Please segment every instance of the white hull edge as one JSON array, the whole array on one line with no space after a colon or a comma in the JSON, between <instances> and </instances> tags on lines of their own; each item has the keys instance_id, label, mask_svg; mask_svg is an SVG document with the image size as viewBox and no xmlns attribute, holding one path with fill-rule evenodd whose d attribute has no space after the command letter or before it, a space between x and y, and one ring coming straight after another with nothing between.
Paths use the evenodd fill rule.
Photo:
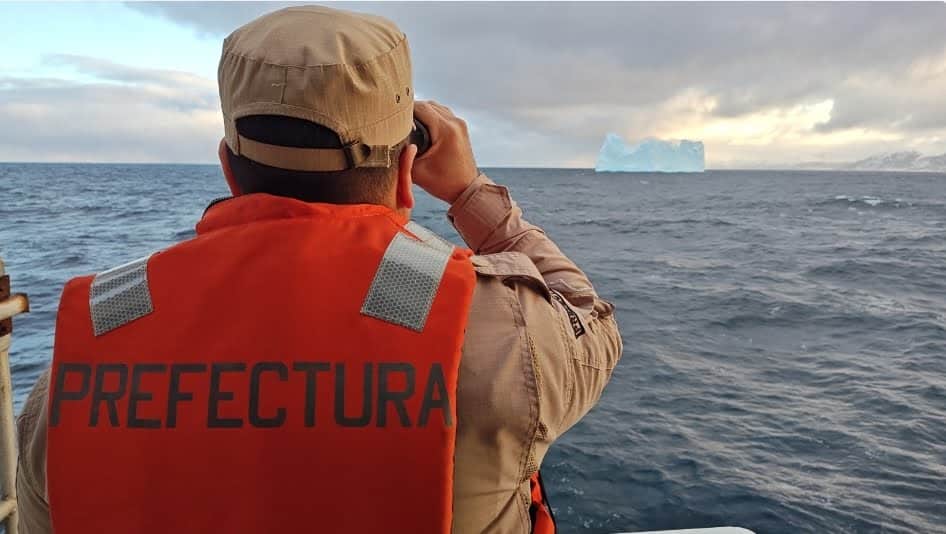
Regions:
<instances>
[{"instance_id":1,"label":"white hull edge","mask_svg":"<svg viewBox=\"0 0 946 534\"><path fill-rule=\"evenodd\" d=\"M738 527L717 527L715 528L685 529L681 530L649 531L615 533L618 534L754 534L751 530Z\"/></svg>"}]
</instances>

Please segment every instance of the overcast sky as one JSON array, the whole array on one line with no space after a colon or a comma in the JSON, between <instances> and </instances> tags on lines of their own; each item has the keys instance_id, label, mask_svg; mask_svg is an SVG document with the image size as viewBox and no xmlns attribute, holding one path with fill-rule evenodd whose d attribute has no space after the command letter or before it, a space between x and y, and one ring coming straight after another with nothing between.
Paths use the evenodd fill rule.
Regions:
<instances>
[{"instance_id":1,"label":"overcast sky","mask_svg":"<svg viewBox=\"0 0 946 534\"><path fill-rule=\"evenodd\" d=\"M429 3L354 3L335 6L385 15L400 25L411 42L417 94L452 106L470 122L477 159L482 166L591 166L606 132L616 132L632 141L647 137L699 139L705 142L708 167L780 167L807 161L848 161L883 152L914 150L930 154L946 151L946 4L872 3L803 4ZM52 4L3 3L0 12L0 161L213 162L222 130L215 76L222 38L241 24L286 3Z\"/></svg>"}]
</instances>

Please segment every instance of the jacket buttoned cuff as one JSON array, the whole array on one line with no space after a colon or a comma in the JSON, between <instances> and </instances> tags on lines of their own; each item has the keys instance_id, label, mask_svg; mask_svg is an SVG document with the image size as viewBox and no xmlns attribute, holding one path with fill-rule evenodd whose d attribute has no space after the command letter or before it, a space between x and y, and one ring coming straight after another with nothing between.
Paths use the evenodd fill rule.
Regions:
<instances>
[{"instance_id":1,"label":"jacket buttoned cuff","mask_svg":"<svg viewBox=\"0 0 946 534\"><path fill-rule=\"evenodd\" d=\"M512 202L507 187L496 184L484 174L481 173L454 202L447 213L447 217L470 248L478 252L486 241L504 222L508 217L512 209Z\"/></svg>"}]
</instances>

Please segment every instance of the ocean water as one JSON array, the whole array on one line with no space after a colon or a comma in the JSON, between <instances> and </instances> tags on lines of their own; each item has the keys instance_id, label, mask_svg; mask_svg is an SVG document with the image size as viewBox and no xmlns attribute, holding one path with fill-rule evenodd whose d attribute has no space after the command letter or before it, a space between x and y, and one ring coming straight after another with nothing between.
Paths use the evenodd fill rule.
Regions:
<instances>
[{"instance_id":1,"label":"ocean water","mask_svg":"<svg viewBox=\"0 0 946 534\"><path fill-rule=\"evenodd\" d=\"M589 275L600 293L616 305L626 353L599 405L552 449L542 468L562 532L593 532L738 525L763 533L831 532L946 533L946 174L724 171L693 175L597 174L587 170L493 169L488 174L509 186L530 220L541 225ZM221 173L213 166L0 164L0 250L17 290L30 293L34 311L16 322L12 359L18 407L50 356L56 304L62 284L70 277L102 270L187 238L208 201L225 193ZM440 204L422 195L415 219L455 240Z\"/></svg>"}]
</instances>

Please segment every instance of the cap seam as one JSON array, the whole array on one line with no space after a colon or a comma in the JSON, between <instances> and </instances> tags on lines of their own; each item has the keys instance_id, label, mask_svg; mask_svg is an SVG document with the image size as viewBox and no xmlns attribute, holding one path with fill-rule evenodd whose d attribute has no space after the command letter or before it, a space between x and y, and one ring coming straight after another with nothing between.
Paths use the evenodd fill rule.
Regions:
<instances>
[{"instance_id":1,"label":"cap seam","mask_svg":"<svg viewBox=\"0 0 946 534\"><path fill-rule=\"evenodd\" d=\"M282 86L281 91L280 103L285 105L285 100L286 92L288 84L288 69L284 69L284 78Z\"/></svg>"},{"instance_id":2,"label":"cap seam","mask_svg":"<svg viewBox=\"0 0 946 534\"><path fill-rule=\"evenodd\" d=\"M226 51L224 55L233 56L262 64L276 67L289 68L304 70L319 68L336 67L344 66L358 68L376 63L383 58L390 55L406 42L406 36L402 35L401 39L391 48L365 61L357 63L339 63L308 65L289 65L271 62L260 58L256 58L246 54L242 54L231 50Z\"/></svg>"}]
</instances>

